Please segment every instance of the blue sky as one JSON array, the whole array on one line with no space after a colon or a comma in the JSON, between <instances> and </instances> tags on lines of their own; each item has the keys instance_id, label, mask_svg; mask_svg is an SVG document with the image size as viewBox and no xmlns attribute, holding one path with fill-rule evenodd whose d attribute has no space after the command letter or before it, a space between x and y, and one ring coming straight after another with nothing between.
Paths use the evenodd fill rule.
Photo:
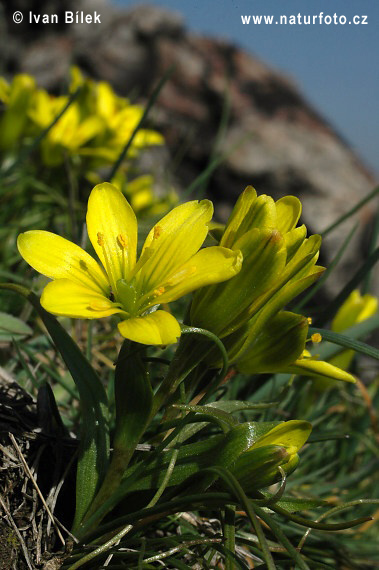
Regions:
<instances>
[{"instance_id":1,"label":"blue sky","mask_svg":"<svg viewBox=\"0 0 379 570\"><path fill-rule=\"evenodd\" d=\"M296 83L305 96L338 131L373 171L379 173L379 50L378 32L379 28L379 0L149 0L150 4L176 10L182 14L188 27L196 32L227 39L254 54L273 67L288 74ZM321 12L326 16L345 16L348 23L355 16L367 16L367 24L361 25L348 24L282 25L242 25L241 15L272 15L276 18L282 15L317 15ZM141 0L116 0L117 4L127 7L148 2Z\"/></svg>"}]
</instances>

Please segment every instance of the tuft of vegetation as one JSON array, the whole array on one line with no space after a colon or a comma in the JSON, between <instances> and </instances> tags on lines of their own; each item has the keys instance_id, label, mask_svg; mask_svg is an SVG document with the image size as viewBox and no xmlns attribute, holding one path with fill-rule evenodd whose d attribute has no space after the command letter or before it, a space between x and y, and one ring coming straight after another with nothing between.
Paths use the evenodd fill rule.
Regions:
<instances>
[{"instance_id":1,"label":"tuft of vegetation","mask_svg":"<svg viewBox=\"0 0 379 570\"><path fill-rule=\"evenodd\" d=\"M327 270L316 265L321 239L297 225L302 206L295 196L275 201L248 186L241 195L226 226L211 222L213 208L208 200L180 203L170 187L164 195L155 195L153 174L138 171L138 158L148 147L165 142L160 134L147 127L148 114L166 78L161 80L145 109L117 96L107 83L94 83L74 68L67 93L55 98L37 87L33 78L19 75L10 83L0 80L2 142L0 160L1 225L0 290L0 409L2 472L0 483L0 560L0 567L20 570L97 568L248 569L370 569L379 565L377 522L379 515L378 447L379 351L369 340L379 328L378 299L370 293L371 273L379 257L376 231L366 258L337 297L320 307L317 293L326 279L331 279L356 228L350 228L344 244ZM212 162L187 191L203 197L209 175L222 161L215 146ZM323 233L328 234L379 193L377 187ZM135 210L140 228L138 247ZM84 220L88 198L87 235ZM135 261L134 242L140 259Z\"/></svg>"}]
</instances>

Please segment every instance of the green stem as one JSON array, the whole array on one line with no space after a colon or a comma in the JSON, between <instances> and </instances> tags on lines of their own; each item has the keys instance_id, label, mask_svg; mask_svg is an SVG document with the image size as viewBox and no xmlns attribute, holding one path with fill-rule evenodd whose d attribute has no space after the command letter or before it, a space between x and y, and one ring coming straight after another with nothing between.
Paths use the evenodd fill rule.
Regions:
<instances>
[{"instance_id":1,"label":"green stem","mask_svg":"<svg viewBox=\"0 0 379 570\"><path fill-rule=\"evenodd\" d=\"M178 348L172 361L167 374L159 388L155 394L151 414L151 420L158 411L169 399L176 391L181 382L205 359L212 349L213 342L221 352L223 364L221 371L217 377L217 382L225 375L228 367L228 358L226 350L222 342L216 335L211 332L201 328L182 325L182 337ZM199 341L197 337L199 336L207 338L210 342Z\"/></svg>"}]
</instances>

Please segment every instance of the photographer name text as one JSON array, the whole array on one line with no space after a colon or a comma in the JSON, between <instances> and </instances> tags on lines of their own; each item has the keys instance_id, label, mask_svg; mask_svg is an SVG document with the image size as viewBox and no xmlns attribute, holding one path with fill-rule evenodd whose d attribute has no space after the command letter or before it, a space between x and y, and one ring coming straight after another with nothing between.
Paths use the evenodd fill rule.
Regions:
<instances>
[{"instance_id":1,"label":"photographer name text","mask_svg":"<svg viewBox=\"0 0 379 570\"><path fill-rule=\"evenodd\" d=\"M101 15L96 10L92 13L86 13L83 11L64 11L63 23L68 24L101 24ZM58 14L36 14L29 10L29 23L34 24L34 23L47 24L58 24L62 18L59 18Z\"/></svg>"}]
</instances>

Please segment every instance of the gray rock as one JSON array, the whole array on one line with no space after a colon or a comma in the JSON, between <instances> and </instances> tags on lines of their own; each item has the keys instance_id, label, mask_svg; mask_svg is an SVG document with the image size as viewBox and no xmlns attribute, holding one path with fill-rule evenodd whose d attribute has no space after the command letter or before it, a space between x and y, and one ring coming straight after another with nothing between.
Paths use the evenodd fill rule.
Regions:
<instances>
[{"instance_id":1,"label":"gray rock","mask_svg":"<svg viewBox=\"0 0 379 570\"><path fill-rule=\"evenodd\" d=\"M38 28L22 41L8 29L10 52L5 54L8 69L13 72L19 70L33 73L41 84L52 89L63 83L69 64L76 62L92 77L109 81L119 93L144 101L163 74L172 65L174 71L164 86L152 114L155 125L164 133L172 158L180 158L174 172L178 183L184 189L202 172L216 154L225 154L224 161L208 180L207 192L220 207L216 209L224 218L239 194L248 183L254 185L259 193L267 193L277 197L290 193L298 195L303 203L303 219L311 232L320 232L367 194L374 186L374 177L348 145L305 99L297 87L287 77L235 46L223 41L197 36L186 30L179 15L154 7L140 6L129 11L104 9L108 16L101 26L88 26L84 34L74 26L68 26L57 35L46 38L46 32ZM352 225L358 220L359 227L329 288L333 295L342 288L366 253L364 245L373 218L374 204L370 203L351 219L328 236L323 247L323 263L329 263L333 259ZM222 124L222 137L216 137ZM75 3L76 9L86 4ZM15 6L23 0L18 0L11 5Z\"/></svg>"}]
</instances>

